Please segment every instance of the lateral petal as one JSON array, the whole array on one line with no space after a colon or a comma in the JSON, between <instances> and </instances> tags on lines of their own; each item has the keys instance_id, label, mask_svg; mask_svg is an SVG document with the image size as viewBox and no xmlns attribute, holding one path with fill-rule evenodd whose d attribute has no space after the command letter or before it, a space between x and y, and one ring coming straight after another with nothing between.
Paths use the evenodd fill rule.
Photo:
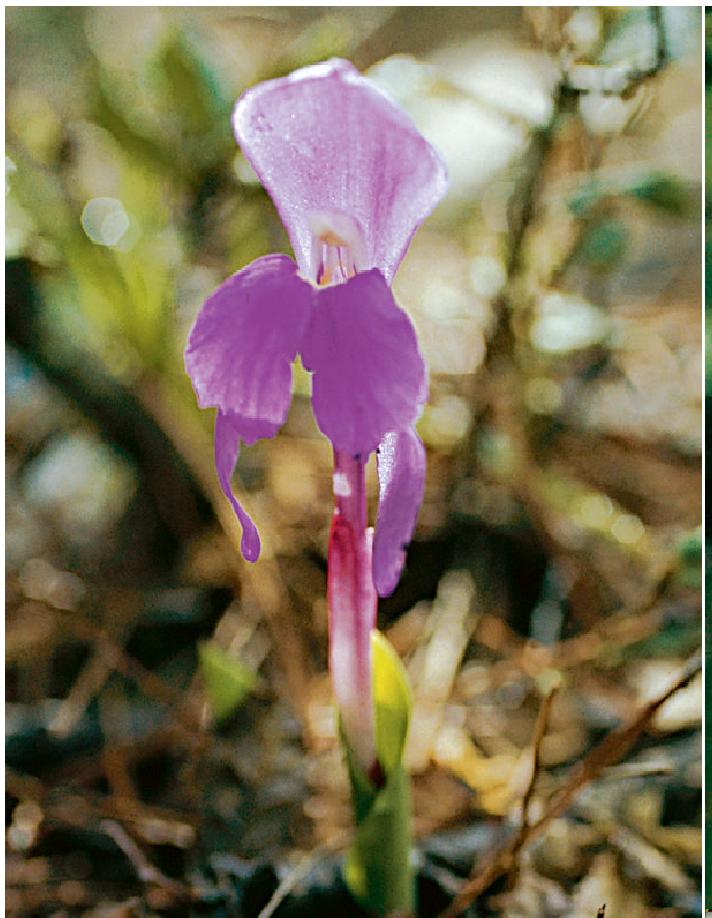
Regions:
<instances>
[{"instance_id":1,"label":"lateral petal","mask_svg":"<svg viewBox=\"0 0 712 918\"><path fill-rule=\"evenodd\" d=\"M414 429L410 427L398 432L388 432L380 445L377 458L378 477L380 486L378 511L374 542L373 567L374 584L380 596L389 596L397 585L405 559L405 549L411 538L423 496L426 459L424 446Z\"/></svg>"},{"instance_id":2,"label":"lateral petal","mask_svg":"<svg viewBox=\"0 0 712 918\"><path fill-rule=\"evenodd\" d=\"M205 302L190 333L184 356L186 367L201 407L216 407L222 412L279 427L286 419L291 393L291 363L298 350L309 320L313 293L311 286L297 275L297 267L290 258L280 255L270 255L255 261L225 281Z\"/></svg>"},{"instance_id":3,"label":"lateral petal","mask_svg":"<svg viewBox=\"0 0 712 918\"><path fill-rule=\"evenodd\" d=\"M415 331L407 314L396 305L386 281L378 270L373 269L350 278L346 283L317 290L311 321L302 345L302 359L305 367L313 372L312 389L312 405L320 429L332 442L335 448L353 455L369 456L388 431L404 429L413 422L427 396L425 365L418 349Z\"/></svg>"}]
</instances>

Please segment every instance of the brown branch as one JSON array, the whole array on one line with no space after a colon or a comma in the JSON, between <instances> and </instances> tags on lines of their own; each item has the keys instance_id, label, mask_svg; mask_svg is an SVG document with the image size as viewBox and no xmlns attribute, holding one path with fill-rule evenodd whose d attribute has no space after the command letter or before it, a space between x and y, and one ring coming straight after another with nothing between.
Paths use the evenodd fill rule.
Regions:
<instances>
[{"instance_id":1,"label":"brown branch","mask_svg":"<svg viewBox=\"0 0 712 918\"><path fill-rule=\"evenodd\" d=\"M188 707L182 693L131 656L105 631L77 614L67 616L61 621L79 638L92 644L94 649L94 654L92 658L108 672L115 671L135 682L148 698L152 698L168 706L178 723L193 737L199 734L202 728L200 716ZM54 721L61 724L63 719L58 716Z\"/></svg>"},{"instance_id":2,"label":"brown branch","mask_svg":"<svg viewBox=\"0 0 712 918\"><path fill-rule=\"evenodd\" d=\"M31 800L37 802L42 800L46 792L43 782L39 778L16 770L6 765L5 770L5 782L6 792L16 797L20 800Z\"/></svg>"},{"instance_id":3,"label":"brown branch","mask_svg":"<svg viewBox=\"0 0 712 918\"><path fill-rule=\"evenodd\" d=\"M681 674L669 688L656 699L642 708L631 721L612 731L592 750L586 758L575 766L564 785L549 800L545 812L536 824L528 825L523 821L520 828L501 849L492 853L479 867L465 884L451 904L439 918L454 918L461 913L496 880L513 868L516 854L540 835L554 819L563 814L579 792L601 774L604 769L622 759L630 750L636 741L649 726L655 715L665 702L678 691L686 687L701 670L701 657L695 656L688 663Z\"/></svg>"},{"instance_id":4,"label":"brown branch","mask_svg":"<svg viewBox=\"0 0 712 918\"><path fill-rule=\"evenodd\" d=\"M555 685L543 699L539 709L531 740L532 764L530 775L526 789L522 798L522 828L525 829L529 826L530 806L536 781L541 767L541 745L548 725L550 714L554 699L559 688Z\"/></svg>"},{"instance_id":5,"label":"brown branch","mask_svg":"<svg viewBox=\"0 0 712 918\"><path fill-rule=\"evenodd\" d=\"M282 903L295 887L304 882L323 857L343 847L349 838L349 832L339 832L333 837L302 857L299 861L284 877L270 899L258 914L257 918L271 918Z\"/></svg>"},{"instance_id":6,"label":"brown branch","mask_svg":"<svg viewBox=\"0 0 712 918\"><path fill-rule=\"evenodd\" d=\"M661 603L674 575L673 566L667 569L653 586L648 596L642 603L636 606L625 606L606 616L593 627L579 635L548 646L522 638L499 619L494 620L492 616L482 618L479 632L475 632L474 639L496 653L501 654L506 646L508 650L506 658L493 663L491 670L496 679L498 672L507 678L512 669L518 669L533 678L548 668L563 671L587 664L609 663L611 647L620 650L638 642L660 629L664 610ZM488 640L483 629L496 620L497 640Z\"/></svg>"},{"instance_id":7,"label":"brown branch","mask_svg":"<svg viewBox=\"0 0 712 918\"><path fill-rule=\"evenodd\" d=\"M112 838L133 866L139 879L144 883L158 886L168 894L173 903L189 901L192 897L191 890L181 882L169 878L149 861L136 843L118 822L106 819L101 821L101 828L105 834Z\"/></svg>"}]
</instances>

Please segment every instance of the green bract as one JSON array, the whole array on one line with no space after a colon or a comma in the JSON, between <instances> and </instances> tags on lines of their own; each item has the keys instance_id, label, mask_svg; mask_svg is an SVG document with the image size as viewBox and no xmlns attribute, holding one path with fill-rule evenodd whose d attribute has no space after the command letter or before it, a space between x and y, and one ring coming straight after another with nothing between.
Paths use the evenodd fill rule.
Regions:
<instances>
[{"instance_id":1,"label":"green bract","mask_svg":"<svg viewBox=\"0 0 712 918\"><path fill-rule=\"evenodd\" d=\"M394 912L410 914L414 911L414 881L411 866L410 794L409 781L402 761L412 704L412 699L405 672L399 657L383 635L375 630L372 634L373 676L377 754L385 776L385 784L380 788L375 787L357 763L342 733L342 742L345 748L356 819L355 836L344 866L344 879L354 898L366 909L382 916Z\"/></svg>"}]
</instances>

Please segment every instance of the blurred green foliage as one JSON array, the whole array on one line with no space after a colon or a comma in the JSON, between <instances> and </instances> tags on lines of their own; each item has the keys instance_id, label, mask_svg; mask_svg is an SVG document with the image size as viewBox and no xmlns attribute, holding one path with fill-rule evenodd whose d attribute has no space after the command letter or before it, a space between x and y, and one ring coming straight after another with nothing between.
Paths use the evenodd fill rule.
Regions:
<instances>
[{"instance_id":1,"label":"blurred green foliage","mask_svg":"<svg viewBox=\"0 0 712 918\"><path fill-rule=\"evenodd\" d=\"M681 537L678 543L678 551L680 563L679 575L685 585L696 589L701 587L702 583L702 532L699 528L694 531Z\"/></svg>"},{"instance_id":2,"label":"blurred green foliage","mask_svg":"<svg viewBox=\"0 0 712 918\"><path fill-rule=\"evenodd\" d=\"M710 428L710 407L712 396L712 285L710 281L712 274L712 10L705 8L705 215L705 312L706 316L705 331L705 427L708 432ZM712 664L712 646L708 637L705 643L705 664L707 676L705 683L705 709L706 713L705 750L706 771L705 778L705 868L707 877L712 875L712 785L710 779L710 763L712 759L712 731L709 726L709 713L712 709L712 680L709 675ZM706 540L704 565L706 584L709 585L712 574L712 549ZM705 619L707 635L712 624L712 601L708 588L705 593ZM710 512L708 503L705 509L705 521L708 532L710 524ZM706 909L712 906L712 899L708 890L705 904Z\"/></svg>"},{"instance_id":3,"label":"blurred green foliage","mask_svg":"<svg viewBox=\"0 0 712 918\"><path fill-rule=\"evenodd\" d=\"M585 232L579 245L578 255L593 268L607 269L618 263L625 253L627 242L627 231L624 223L620 220L613 218L604 218L590 224Z\"/></svg>"},{"instance_id":4,"label":"blurred green foliage","mask_svg":"<svg viewBox=\"0 0 712 918\"><path fill-rule=\"evenodd\" d=\"M623 175L620 179L609 179L605 181L598 178L585 182L569 197L568 204L569 208L574 215L584 219L590 217L603 206L616 199L629 197L639 200L668 215L681 217L693 214L696 210L696 201L689 188L677 177L669 173L654 171L631 178Z\"/></svg>"},{"instance_id":5,"label":"blurred green foliage","mask_svg":"<svg viewBox=\"0 0 712 918\"><path fill-rule=\"evenodd\" d=\"M257 680L257 675L252 669L238 659L231 656L214 643L204 642L199 646L198 657L207 695L215 720L219 722L231 716L254 688Z\"/></svg>"}]
</instances>

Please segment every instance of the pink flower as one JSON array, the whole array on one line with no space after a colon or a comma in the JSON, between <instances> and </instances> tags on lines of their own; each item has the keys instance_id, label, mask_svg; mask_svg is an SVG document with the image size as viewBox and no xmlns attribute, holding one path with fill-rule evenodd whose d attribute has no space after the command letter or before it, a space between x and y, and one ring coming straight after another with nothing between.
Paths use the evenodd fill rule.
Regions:
<instances>
[{"instance_id":1,"label":"pink flower","mask_svg":"<svg viewBox=\"0 0 712 918\"><path fill-rule=\"evenodd\" d=\"M389 285L415 231L445 192L446 176L442 161L404 113L347 62L334 59L255 86L239 99L232 117L237 141L273 200L289 235L297 263L280 254L260 258L228 279L206 301L189 336L184 359L201 407L216 407L215 460L220 483L243 526L242 551L247 560L256 561L261 547L256 527L235 496L230 481L241 443L273 436L286 419L291 395L291 364L298 352L313 377L312 405L318 425L334 446L336 510L329 551L332 673L339 697L338 673L351 672L346 681L360 684L370 700L370 631L375 618L376 592L387 596L397 584L422 497L426 453L413 427L427 396L426 372L411 321L393 300ZM371 566L371 534L366 529L363 466L378 447L380 498ZM355 699L350 688L349 699L339 698L342 711Z\"/></svg>"}]
</instances>

